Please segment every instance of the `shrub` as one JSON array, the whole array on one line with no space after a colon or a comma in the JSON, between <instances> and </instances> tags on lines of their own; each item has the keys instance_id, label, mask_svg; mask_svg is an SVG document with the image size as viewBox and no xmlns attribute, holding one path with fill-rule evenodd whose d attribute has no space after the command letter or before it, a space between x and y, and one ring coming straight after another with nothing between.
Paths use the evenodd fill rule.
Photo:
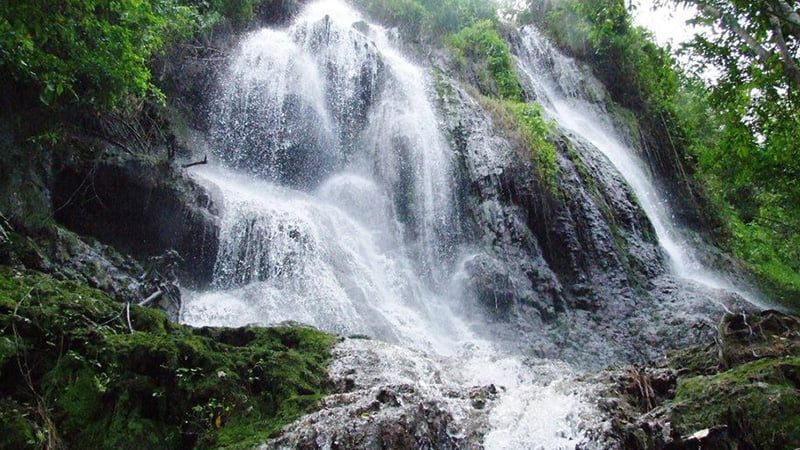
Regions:
<instances>
[{"instance_id":1,"label":"shrub","mask_svg":"<svg viewBox=\"0 0 800 450\"><path fill-rule=\"evenodd\" d=\"M20 83L33 84L43 104L53 105L59 102L75 102L101 110L123 107L134 99L149 96L161 97L160 90L153 84L148 66L149 59L170 40L190 34L197 17L192 8L178 4L176 0L66 0L57 2L46 0L5 2L0 3L0 54L2 69Z\"/></svg>"},{"instance_id":2,"label":"shrub","mask_svg":"<svg viewBox=\"0 0 800 450\"><path fill-rule=\"evenodd\" d=\"M513 63L508 46L498 32L496 26L493 22L486 20L474 24L463 29L449 38L448 42L461 66L472 68L478 78L481 90L487 93L507 100L516 101L522 100L522 90L515 73Z\"/></svg>"}]
</instances>

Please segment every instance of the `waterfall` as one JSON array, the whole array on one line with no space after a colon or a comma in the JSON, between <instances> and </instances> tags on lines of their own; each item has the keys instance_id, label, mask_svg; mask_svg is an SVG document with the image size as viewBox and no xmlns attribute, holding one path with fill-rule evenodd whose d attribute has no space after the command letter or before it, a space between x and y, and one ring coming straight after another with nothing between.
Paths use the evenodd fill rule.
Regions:
<instances>
[{"instance_id":1,"label":"waterfall","mask_svg":"<svg viewBox=\"0 0 800 450\"><path fill-rule=\"evenodd\" d=\"M387 341L409 343L446 352L453 326L440 317L454 317L448 302L433 291L446 275L458 232L453 220L453 154L439 130L427 89L428 75L392 48L385 30L365 24L345 3L323 2L311 4L289 29L264 29L245 36L222 81L212 136L216 156L227 168L199 172L206 180L222 190L225 201L220 250L215 270L215 285L226 293L214 292L192 302L185 315L186 320L241 325L249 321L272 323L292 319L342 334L367 334ZM238 312L212 310L222 304Z\"/></svg>"},{"instance_id":2,"label":"waterfall","mask_svg":"<svg viewBox=\"0 0 800 450\"><path fill-rule=\"evenodd\" d=\"M543 106L545 115L564 129L597 148L611 163L631 187L654 229L660 245L667 255L672 271L680 278L692 281L711 289L718 289L738 293L752 303L764 306L759 296L746 286L738 285L728 277L706 266L691 241L676 222L666 199L654 182L644 163L618 133L600 102L603 93L598 81L581 69L575 61L558 51L535 26L527 25L520 30L521 44L517 56L517 65L534 87L536 98Z\"/></svg>"},{"instance_id":3,"label":"waterfall","mask_svg":"<svg viewBox=\"0 0 800 450\"><path fill-rule=\"evenodd\" d=\"M641 324L650 322L637 298L619 308L606 324L589 310L555 311L563 288L548 265L523 210L509 190L509 179L527 167L505 138L498 136L481 104L462 91L459 118L443 117L431 73L399 50L394 32L365 21L358 12L340 0L309 3L287 28L265 28L243 36L220 79L211 114L212 127L208 137L215 158L194 173L199 181L218 193L221 212L219 246L212 287L202 292L186 292L181 321L196 326L272 325L291 320L345 336L366 335L375 341L347 340L336 351L366 361L373 379L385 384L407 384L427 401L447 406L455 429L469 429L485 424L479 445L491 449L596 447L587 436L603 422L588 383L576 380L576 369L586 362L548 360L570 345L572 353L605 362L624 343L612 342L618 335L639 342ZM697 266L642 165L608 126L592 117L604 116L582 98L587 83L573 76L574 64L548 47L532 28L522 30L524 51L518 55L520 67L529 74L549 116L602 151L633 188L678 273L718 287L728 287L716 274ZM497 396L486 409L470 404L470 388L499 385ZM354 417L329 405L329 420L314 421L309 427L344 427ZM452 130L470 124L464 148L456 150ZM479 305L469 289L478 289L493 305ZM521 337L517 323L536 319ZM564 67L541 67L547 57ZM663 323L686 318L680 310ZM621 331L616 329L622 320L635 324ZM335 430L326 429L319 436L336 436ZM453 432L453 439L465 439L464 433ZM659 346L655 337L645 345ZM613 302L618 292L609 289ZM590 222L603 220L597 213ZM468 208L463 199L472 195Z\"/></svg>"},{"instance_id":4,"label":"waterfall","mask_svg":"<svg viewBox=\"0 0 800 450\"><path fill-rule=\"evenodd\" d=\"M520 448L535 434L541 448L557 448L580 440L579 415L591 415L592 408L581 396L582 388L562 382L572 370L559 362L525 360L482 334L480 320L463 312L474 308L454 293L462 282L459 262L466 250L455 197L456 169L454 152L443 134L432 99L431 75L407 58L394 46L391 32L362 20L358 13L340 1L322 1L308 5L289 28L257 30L243 38L220 82L211 140L217 163L196 171L197 179L221 192L223 202L220 243L212 290L187 293L181 320L192 325L236 326L297 321L346 336L364 335L413 350L381 350L384 358L410 360L411 367L436 365L445 375L420 390L440 402L449 403L449 391L499 383L505 390L489 420L492 429L483 443L488 448ZM457 423L471 415L452 410ZM431 374L420 372L411 378L427 380ZM382 371L394 370L390 360Z\"/></svg>"}]
</instances>

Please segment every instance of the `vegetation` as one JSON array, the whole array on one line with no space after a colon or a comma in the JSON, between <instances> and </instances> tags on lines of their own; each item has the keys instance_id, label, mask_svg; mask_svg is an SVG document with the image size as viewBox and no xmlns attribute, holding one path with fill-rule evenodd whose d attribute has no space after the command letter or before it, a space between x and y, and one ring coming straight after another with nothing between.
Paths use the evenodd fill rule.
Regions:
<instances>
[{"instance_id":1,"label":"vegetation","mask_svg":"<svg viewBox=\"0 0 800 450\"><path fill-rule=\"evenodd\" d=\"M62 1L33 0L21 2L3 2L0 6L0 71L20 86L32 90L43 104L51 107L78 106L100 111L136 109L146 99L163 102L163 94L153 79L150 64L153 57L161 53L169 46L186 40L220 22L242 23L251 19L262 0L211 1L181 0L70 0Z\"/></svg>"},{"instance_id":2,"label":"vegetation","mask_svg":"<svg viewBox=\"0 0 800 450\"><path fill-rule=\"evenodd\" d=\"M687 347L671 353L649 366L630 367L611 376L613 387L609 393L616 400L608 412L613 415L612 434L622 437L625 448L721 448L794 449L800 444L800 390L800 318L770 311L751 315L735 314L724 317L717 332L718 339L712 345Z\"/></svg>"},{"instance_id":3,"label":"vegetation","mask_svg":"<svg viewBox=\"0 0 800 450\"><path fill-rule=\"evenodd\" d=\"M684 436L706 428L722 425L728 426L732 438L756 448L793 449L800 445L800 393L797 388L800 381L800 321L794 317L767 312L759 316L729 316L723 321L718 348L709 349L695 348L684 350L669 359L685 374L678 380L674 398L668 401L666 407L678 432Z\"/></svg>"},{"instance_id":4,"label":"vegetation","mask_svg":"<svg viewBox=\"0 0 800 450\"><path fill-rule=\"evenodd\" d=\"M54 2L43 0L22 2L4 2L0 7L0 55L4 71L10 73L19 82L33 84L39 92L39 97L44 104L51 105L61 101L75 102L100 109L119 107L133 98L140 98L150 95L158 96L160 92L152 83L148 62L171 39L188 35L195 19L193 10L172 0L162 0L153 2L96 0Z\"/></svg>"},{"instance_id":5,"label":"vegetation","mask_svg":"<svg viewBox=\"0 0 800 450\"><path fill-rule=\"evenodd\" d=\"M159 312L134 306L130 310L131 333L122 306L99 291L74 282L58 281L44 274L20 272L0 267L0 372L2 399L0 448L66 447L71 448L188 448L196 447L248 448L262 441L312 407L326 390L326 364L334 337L310 329L297 327L224 329L195 329L171 323Z\"/></svg>"},{"instance_id":6,"label":"vegetation","mask_svg":"<svg viewBox=\"0 0 800 450\"><path fill-rule=\"evenodd\" d=\"M480 92L480 99L485 108L493 115L497 124L518 146L529 150L533 163L543 183L552 193L557 191L557 178L556 149L551 139L552 128L542 116L540 106L535 103L527 103L521 86L516 74L512 57L507 43L500 34L497 21L484 20L472 24L449 36L446 41L456 62L464 76L474 84Z\"/></svg>"},{"instance_id":7,"label":"vegetation","mask_svg":"<svg viewBox=\"0 0 800 450\"><path fill-rule=\"evenodd\" d=\"M435 39L445 37L478 22L488 20L493 22L497 21L495 6L492 1L478 0L354 0L358 6L376 19L390 26L398 27L408 38L415 39L431 38Z\"/></svg>"},{"instance_id":8,"label":"vegetation","mask_svg":"<svg viewBox=\"0 0 800 450\"><path fill-rule=\"evenodd\" d=\"M539 104L497 99L485 96L479 96L480 103L492 116L497 127L502 130L510 141L519 148L525 149L530 153L530 157L542 186L548 189L550 193L558 192L557 178L558 168L556 161L556 147L552 140L552 125L545 120L541 113L541 108Z\"/></svg>"},{"instance_id":9,"label":"vegetation","mask_svg":"<svg viewBox=\"0 0 800 450\"><path fill-rule=\"evenodd\" d=\"M477 83L481 90L506 100L515 101L523 100L522 90L515 74L513 63L508 46L498 32L495 24L491 21L485 20L466 27L451 36L448 41L460 66L464 67L470 65L477 76Z\"/></svg>"},{"instance_id":10,"label":"vegetation","mask_svg":"<svg viewBox=\"0 0 800 450\"><path fill-rule=\"evenodd\" d=\"M714 424L726 424L732 416L748 428L749 440L756 444L756 448L793 449L800 445L800 439L796 432L800 427L800 398L796 386L796 376L800 371L800 357L788 357L755 361L715 375L683 379L678 385L673 405L674 425L685 436Z\"/></svg>"}]
</instances>

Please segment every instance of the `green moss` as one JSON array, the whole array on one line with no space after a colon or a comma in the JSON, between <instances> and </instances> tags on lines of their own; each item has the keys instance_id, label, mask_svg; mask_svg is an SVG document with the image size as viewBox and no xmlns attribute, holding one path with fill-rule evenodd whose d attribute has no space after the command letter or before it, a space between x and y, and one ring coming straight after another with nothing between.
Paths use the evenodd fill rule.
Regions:
<instances>
[{"instance_id":1,"label":"green moss","mask_svg":"<svg viewBox=\"0 0 800 450\"><path fill-rule=\"evenodd\" d=\"M69 448L153 448L234 447L259 443L314 406L327 389L326 367L334 337L309 328L296 327L225 329L194 329L169 322L160 311L131 307L131 334L121 305L102 293L78 283L59 281L42 274L16 272L8 268L0 268L0 395L13 400L24 410L36 410L41 403L48 415L31 415L37 427L59 437ZM0 434L10 432L11 421L2 424ZM30 373L31 389L23 372Z\"/></svg>"},{"instance_id":2,"label":"green moss","mask_svg":"<svg viewBox=\"0 0 800 450\"><path fill-rule=\"evenodd\" d=\"M681 371L684 376L706 375L716 372L720 363L716 346L710 346L706 347L693 347L686 349L677 350L669 354L668 362L668 366L674 369Z\"/></svg>"},{"instance_id":3,"label":"green moss","mask_svg":"<svg viewBox=\"0 0 800 450\"><path fill-rule=\"evenodd\" d=\"M748 436L758 448L793 449L800 446L800 401L800 357L770 358L754 361L715 375L695 377L679 380L675 398L672 402L674 423L680 433L686 435L702 429L717 425L727 425L741 435Z\"/></svg>"},{"instance_id":4,"label":"green moss","mask_svg":"<svg viewBox=\"0 0 800 450\"><path fill-rule=\"evenodd\" d=\"M499 100L481 95L476 96L485 110L489 112L494 120L494 125L502 131L513 145L528 152L541 184L553 194L558 196L558 172L556 147L552 140L552 125L545 120L541 113L540 105L533 103L527 103Z\"/></svg>"},{"instance_id":5,"label":"green moss","mask_svg":"<svg viewBox=\"0 0 800 450\"><path fill-rule=\"evenodd\" d=\"M5 399L0 399L0 422L4 431L0 435L0 448L7 449L20 449L41 446L44 437L34 429L34 424L29 417L29 411L24 407L11 400Z\"/></svg>"}]
</instances>

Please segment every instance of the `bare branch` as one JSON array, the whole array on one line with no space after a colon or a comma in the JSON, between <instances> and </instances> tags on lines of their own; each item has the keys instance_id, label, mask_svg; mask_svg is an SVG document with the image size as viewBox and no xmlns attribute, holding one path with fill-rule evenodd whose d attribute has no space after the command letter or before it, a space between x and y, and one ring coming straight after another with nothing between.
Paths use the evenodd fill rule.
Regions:
<instances>
[{"instance_id":1,"label":"bare branch","mask_svg":"<svg viewBox=\"0 0 800 450\"><path fill-rule=\"evenodd\" d=\"M205 155L203 160L198 161L191 163L182 165L182 168L189 168L195 166L201 165L208 164L208 162L207 155Z\"/></svg>"},{"instance_id":2,"label":"bare branch","mask_svg":"<svg viewBox=\"0 0 800 450\"><path fill-rule=\"evenodd\" d=\"M787 75L793 82L796 87L800 87L800 70L798 67L796 62L789 51L782 29L782 25L780 21L777 17L773 16L769 19L773 26L773 39L779 51L781 58L781 60Z\"/></svg>"},{"instance_id":3,"label":"bare branch","mask_svg":"<svg viewBox=\"0 0 800 450\"><path fill-rule=\"evenodd\" d=\"M146 306L157 299L163 295L163 290L159 289L148 297L142 301L137 304L140 306Z\"/></svg>"},{"instance_id":4,"label":"bare branch","mask_svg":"<svg viewBox=\"0 0 800 450\"><path fill-rule=\"evenodd\" d=\"M779 18L787 22L797 29L800 29L800 14L790 5L784 0L776 0L774 4L777 4L780 9L781 16Z\"/></svg>"}]
</instances>

